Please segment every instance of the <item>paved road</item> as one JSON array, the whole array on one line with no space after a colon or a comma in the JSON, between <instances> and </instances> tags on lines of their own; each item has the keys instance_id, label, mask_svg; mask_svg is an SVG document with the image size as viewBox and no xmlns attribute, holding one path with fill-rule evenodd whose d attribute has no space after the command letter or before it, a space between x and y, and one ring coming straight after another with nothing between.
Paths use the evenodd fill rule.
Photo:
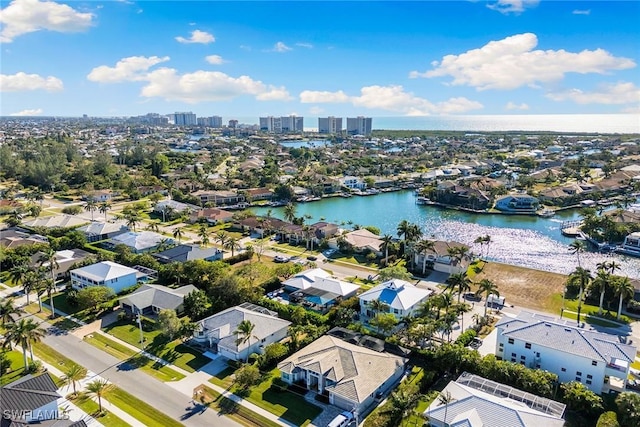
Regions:
<instances>
[{"instance_id":1,"label":"paved road","mask_svg":"<svg viewBox=\"0 0 640 427\"><path fill-rule=\"evenodd\" d=\"M190 427L199 427L205 425L228 427L235 427L239 424L211 409L202 410L202 405L194 406L190 398L171 387L140 371L127 371L119 370L118 367L121 361L98 349L84 342L76 336L69 334L54 336L48 335L43 342L59 352L113 383L162 412Z\"/></svg>"}]
</instances>

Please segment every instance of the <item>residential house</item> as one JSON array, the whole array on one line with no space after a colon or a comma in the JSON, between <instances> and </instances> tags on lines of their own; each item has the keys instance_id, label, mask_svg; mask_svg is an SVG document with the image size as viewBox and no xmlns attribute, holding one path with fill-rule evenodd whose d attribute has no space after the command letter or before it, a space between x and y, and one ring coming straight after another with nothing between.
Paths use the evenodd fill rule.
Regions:
<instances>
[{"instance_id":1,"label":"residential house","mask_svg":"<svg viewBox=\"0 0 640 427\"><path fill-rule=\"evenodd\" d=\"M15 427L34 424L43 427L51 426L62 427L86 427L85 421L78 421L64 420L58 406L58 399L63 398L57 391L58 387L47 372L37 376L27 375L7 385L0 387L0 427Z\"/></svg>"},{"instance_id":2,"label":"residential house","mask_svg":"<svg viewBox=\"0 0 640 427\"><path fill-rule=\"evenodd\" d=\"M345 176L339 179L341 186L345 187L351 190L355 189L362 190L366 189L367 185L361 178L354 176Z\"/></svg>"},{"instance_id":3,"label":"residential house","mask_svg":"<svg viewBox=\"0 0 640 427\"><path fill-rule=\"evenodd\" d=\"M235 191L223 190L214 191L206 190L199 190L190 194L200 199L201 203L203 206L207 203L217 206L229 205L233 205L245 202L245 198L244 195Z\"/></svg>"},{"instance_id":4,"label":"residential house","mask_svg":"<svg viewBox=\"0 0 640 427\"><path fill-rule=\"evenodd\" d=\"M440 394L452 397L447 403L435 398L423 414L431 427L465 426L502 427L506 426L513 427L564 427L564 413L567 405L526 392L465 372L455 381L450 381Z\"/></svg>"},{"instance_id":5,"label":"residential house","mask_svg":"<svg viewBox=\"0 0 640 427\"><path fill-rule=\"evenodd\" d=\"M94 191L82 198L85 200L97 202L102 203L111 201L116 194L112 190L106 189L104 190L100 190Z\"/></svg>"},{"instance_id":6,"label":"residential house","mask_svg":"<svg viewBox=\"0 0 640 427\"><path fill-rule=\"evenodd\" d=\"M199 210L200 210L200 207L192 204L184 203L169 199L160 201L153 207L153 212L163 216L163 220L167 220L172 218L177 215L190 214Z\"/></svg>"},{"instance_id":7,"label":"residential house","mask_svg":"<svg viewBox=\"0 0 640 427\"><path fill-rule=\"evenodd\" d=\"M290 292L289 299L290 303L298 303L307 308L325 313L331 307L341 300L355 295L359 289L358 285L348 282L342 281L334 277L324 270L319 268L315 268L301 272L283 282L284 287L286 291Z\"/></svg>"},{"instance_id":8,"label":"residential house","mask_svg":"<svg viewBox=\"0 0 640 427\"><path fill-rule=\"evenodd\" d=\"M233 213L222 209L216 208L205 208L196 210L191 213L189 220L190 223L198 222L202 220L206 220L210 224L215 225L217 224L229 222L233 220Z\"/></svg>"},{"instance_id":9,"label":"residential house","mask_svg":"<svg viewBox=\"0 0 640 427\"><path fill-rule=\"evenodd\" d=\"M525 195L507 195L496 199L495 208L505 213L524 214L534 214L539 208L539 200L533 196Z\"/></svg>"},{"instance_id":10,"label":"residential house","mask_svg":"<svg viewBox=\"0 0 640 427\"><path fill-rule=\"evenodd\" d=\"M334 238L330 239L328 243L331 248L336 249L340 249L339 240L342 238L348 244L352 246L355 252L363 252L370 251L374 253L378 256L382 256L382 252L381 248L383 244L382 238L366 229L358 229Z\"/></svg>"},{"instance_id":11,"label":"residential house","mask_svg":"<svg viewBox=\"0 0 640 427\"><path fill-rule=\"evenodd\" d=\"M468 249L470 247L460 242L450 241L433 241L434 246L433 249L426 250L414 253L414 262L416 266L422 266L418 268L424 272L428 267L436 271L451 274L466 272L470 262L470 257L463 257L462 259L450 255L449 252L451 249L461 247Z\"/></svg>"},{"instance_id":12,"label":"residential house","mask_svg":"<svg viewBox=\"0 0 640 427\"><path fill-rule=\"evenodd\" d=\"M85 250L75 248L74 249L63 250L55 252L54 256L55 260L54 268L54 272L56 279L64 278L69 270L75 265L83 261L93 255ZM39 252L30 257L30 265L33 269L41 266L49 270L50 266L49 262L44 260L44 252ZM46 277L50 277L49 272Z\"/></svg>"},{"instance_id":13,"label":"residential house","mask_svg":"<svg viewBox=\"0 0 640 427\"><path fill-rule=\"evenodd\" d=\"M262 353L267 345L280 341L287 336L290 322L277 317L277 313L268 310L262 307L248 303L244 303L239 306L229 308L200 321L194 336L195 341L209 348L205 355L214 359L219 355L232 360L245 361L251 353ZM241 321L250 321L254 326L252 337L245 342L237 342L238 337L236 331Z\"/></svg>"},{"instance_id":14,"label":"residential house","mask_svg":"<svg viewBox=\"0 0 640 427\"><path fill-rule=\"evenodd\" d=\"M329 239L337 235L339 231L339 225L321 221L310 225L311 228L314 232L316 244L325 239Z\"/></svg>"},{"instance_id":15,"label":"residential house","mask_svg":"<svg viewBox=\"0 0 640 427\"><path fill-rule=\"evenodd\" d=\"M110 261L104 261L98 263L72 270L71 273L71 284L73 288L78 290L92 286L107 286L117 293L136 284L138 280L146 277L144 274L132 268Z\"/></svg>"},{"instance_id":16,"label":"residential house","mask_svg":"<svg viewBox=\"0 0 640 427\"><path fill-rule=\"evenodd\" d=\"M152 254L159 262L165 264L175 262L183 262L197 260L214 261L223 259L223 252L217 248L204 248L197 245L192 245L182 244L166 250Z\"/></svg>"},{"instance_id":17,"label":"residential house","mask_svg":"<svg viewBox=\"0 0 640 427\"><path fill-rule=\"evenodd\" d=\"M265 187L259 188L251 188L244 191L246 199L249 201L272 200L274 196L274 192L270 189Z\"/></svg>"},{"instance_id":18,"label":"residential house","mask_svg":"<svg viewBox=\"0 0 640 427\"><path fill-rule=\"evenodd\" d=\"M497 335L496 356L501 359L522 364L531 368L547 370L558 375L560 382L579 381L597 394L613 390L624 391L631 364L635 361L636 347L622 342L618 336L576 326L575 321L555 318L522 311L516 318L503 317L496 325Z\"/></svg>"},{"instance_id":19,"label":"residential house","mask_svg":"<svg viewBox=\"0 0 640 427\"><path fill-rule=\"evenodd\" d=\"M77 229L84 234L88 242L94 242L108 239L127 232L130 230L125 221L107 222L94 221Z\"/></svg>"},{"instance_id":20,"label":"residential house","mask_svg":"<svg viewBox=\"0 0 640 427\"><path fill-rule=\"evenodd\" d=\"M359 295L360 307L360 314L367 319L375 317L378 313L373 311L371 307L371 302L377 300L383 302L388 307L387 312L393 314L399 320L405 317L415 316L424 302L433 294L433 291L417 287L411 283L398 279L391 279L366 291Z\"/></svg>"},{"instance_id":21,"label":"residential house","mask_svg":"<svg viewBox=\"0 0 640 427\"><path fill-rule=\"evenodd\" d=\"M174 245L174 240L158 233L149 231L142 231L140 232L128 232L121 234L115 236L108 241L104 243L105 246L112 249L116 246L121 244L127 246L132 252L137 254L152 251L164 244L169 245Z\"/></svg>"},{"instance_id":22,"label":"residential house","mask_svg":"<svg viewBox=\"0 0 640 427\"><path fill-rule=\"evenodd\" d=\"M32 228L40 227L49 228L73 228L85 224L89 221L80 217L69 215L62 214L53 216L35 218L31 220L22 222L24 226Z\"/></svg>"},{"instance_id":23,"label":"residential house","mask_svg":"<svg viewBox=\"0 0 640 427\"><path fill-rule=\"evenodd\" d=\"M329 403L345 410L353 410L362 413L373 405L377 397L394 387L402 378L408 358L385 351L385 342L372 337L360 335L352 331L336 328L278 364L282 380L289 384L296 384L319 394L328 395Z\"/></svg>"},{"instance_id":24,"label":"residential house","mask_svg":"<svg viewBox=\"0 0 640 427\"><path fill-rule=\"evenodd\" d=\"M489 207L490 197L483 191L470 185L471 181L467 182L443 181L438 184L436 189L435 198L437 202L445 204L464 207L475 210L484 210Z\"/></svg>"},{"instance_id":25,"label":"residential house","mask_svg":"<svg viewBox=\"0 0 640 427\"><path fill-rule=\"evenodd\" d=\"M150 284L144 284L134 292L120 299L119 302L126 314L132 316L139 314L146 315L157 315L162 309L170 309L175 311L179 315L183 313L184 309L183 303L185 296L198 289L192 285L187 285L174 289L162 285Z\"/></svg>"},{"instance_id":26,"label":"residential house","mask_svg":"<svg viewBox=\"0 0 640 427\"><path fill-rule=\"evenodd\" d=\"M9 249L13 249L20 246L38 244L47 244L49 243L48 239L44 236L36 234L31 234L12 228L0 230L0 246Z\"/></svg>"}]
</instances>

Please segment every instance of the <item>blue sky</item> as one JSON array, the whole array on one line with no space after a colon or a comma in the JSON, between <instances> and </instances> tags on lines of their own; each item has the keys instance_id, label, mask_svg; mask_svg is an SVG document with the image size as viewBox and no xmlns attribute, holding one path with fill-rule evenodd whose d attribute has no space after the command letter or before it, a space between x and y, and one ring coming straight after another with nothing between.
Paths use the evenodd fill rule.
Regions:
<instances>
[{"instance_id":1,"label":"blue sky","mask_svg":"<svg viewBox=\"0 0 640 427\"><path fill-rule=\"evenodd\" d=\"M640 1L560 1L530 0L377 2L373 1L226 2L212 1L75 1L15 0L0 2L1 80L0 115L116 116L193 111L199 116L221 115L226 118L294 114L306 116L400 116L482 114L640 113Z\"/></svg>"}]
</instances>

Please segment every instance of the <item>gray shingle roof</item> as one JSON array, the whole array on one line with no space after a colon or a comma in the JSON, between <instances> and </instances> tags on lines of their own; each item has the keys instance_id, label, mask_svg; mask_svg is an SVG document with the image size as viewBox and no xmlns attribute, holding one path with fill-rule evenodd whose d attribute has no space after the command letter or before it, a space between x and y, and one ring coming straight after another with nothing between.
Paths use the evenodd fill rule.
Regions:
<instances>
[{"instance_id":1,"label":"gray shingle roof","mask_svg":"<svg viewBox=\"0 0 640 427\"><path fill-rule=\"evenodd\" d=\"M57 392L57 386L48 374L47 373L37 376L28 375L12 383L0 388L0 409L12 411L31 411L37 409L54 401L61 397Z\"/></svg>"},{"instance_id":2,"label":"gray shingle roof","mask_svg":"<svg viewBox=\"0 0 640 427\"><path fill-rule=\"evenodd\" d=\"M152 254L153 257L158 259L161 262L167 263L172 262L182 262L194 260L199 260L212 258L221 253L221 251L217 248L202 248L196 245L186 245L182 244L158 253Z\"/></svg>"},{"instance_id":3,"label":"gray shingle roof","mask_svg":"<svg viewBox=\"0 0 640 427\"><path fill-rule=\"evenodd\" d=\"M167 309L177 309L183 302L186 295L198 288L192 285L186 285L176 289L169 288L161 285L145 284L129 295L120 299L120 304L124 303L142 309L151 306Z\"/></svg>"}]
</instances>

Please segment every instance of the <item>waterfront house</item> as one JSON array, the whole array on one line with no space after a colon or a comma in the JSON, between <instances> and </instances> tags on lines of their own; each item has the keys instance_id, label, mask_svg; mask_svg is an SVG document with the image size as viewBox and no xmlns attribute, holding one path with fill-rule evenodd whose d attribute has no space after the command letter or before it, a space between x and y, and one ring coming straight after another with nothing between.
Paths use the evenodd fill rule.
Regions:
<instances>
[{"instance_id":1,"label":"waterfront house","mask_svg":"<svg viewBox=\"0 0 640 427\"><path fill-rule=\"evenodd\" d=\"M222 311L198 322L198 328L194 334L194 340L208 348L206 355L214 359L219 355L232 360L243 361L247 359L250 354L257 353L261 354L267 345L280 341L287 336L290 322L277 317L277 313L271 311L263 307L248 303L243 303L242 305L230 308ZM254 326L252 337L245 342L238 342L236 331L241 321L250 321Z\"/></svg>"},{"instance_id":2,"label":"waterfront house","mask_svg":"<svg viewBox=\"0 0 640 427\"><path fill-rule=\"evenodd\" d=\"M203 206L207 203L210 203L215 206L228 205L233 205L238 204L245 201L244 195L235 191L223 190L214 191L206 190L202 190L191 193L191 194L201 200L200 201Z\"/></svg>"},{"instance_id":3,"label":"waterfront house","mask_svg":"<svg viewBox=\"0 0 640 427\"><path fill-rule=\"evenodd\" d=\"M135 285L139 279L145 279L147 276L137 270L111 261L105 261L72 270L71 273L71 284L73 288L78 290L92 286L107 286L117 293L127 288Z\"/></svg>"},{"instance_id":4,"label":"waterfront house","mask_svg":"<svg viewBox=\"0 0 640 427\"><path fill-rule=\"evenodd\" d=\"M161 263L166 264L174 262L183 262L197 260L214 261L223 259L223 252L217 248L205 248L195 245L182 244L151 255Z\"/></svg>"},{"instance_id":5,"label":"waterfront house","mask_svg":"<svg viewBox=\"0 0 640 427\"><path fill-rule=\"evenodd\" d=\"M539 209L539 203L538 199L532 196L518 194L520 195L506 195L496 200L495 207L496 209L506 213L525 214L533 214Z\"/></svg>"},{"instance_id":6,"label":"waterfront house","mask_svg":"<svg viewBox=\"0 0 640 427\"><path fill-rule=\"evenodd\" d=\"M314 233L315 237L315 242L318 243L324 239L328 239L334 237L339 231L339 225L321 221L315 223L310 226Z\"/></svg>"},{"instance_id":7,"label":"waterfront house","mask_svg":"<svg viewBox=\"0 0 640 427\"><path fill-rule=\"evenodd\" d=\"M516 318L503 317L496 325L497 335L495 354L500 359L522 364L530 368L547 370L558 375L560 382L579 381L591 390L598 394L614 391L624 391L631 366L635 359L636 347L622 342L619 336L596 331L577 326L573 320L565 320L528 312L520 312Z\"/></svg>"},{"instance_id":8,"label":"waterfront house","mask_svg":"<svg viewBox=\"0 0 640 427\"><path fill-rule=\"evenodd\" d=\"M154 284L144 284L134 292L120 299L119 302L125 313L129 316L133 316L137 314L148 315L157 315L162 309L170 309L175 311L179 315L183 314L184 308L183 304L185 296L198 289L192 285L186 285L175 289L160 285Z\"/></svg>"},{"instance_id":9,"label":"waterfront house","mask_svg":"<svg viewBox=\"0 0 640 427\"><path fill-rule=\"evenodd\" d=\"M385 341L339 328L335 328L278 364L282 380L288 384L296 384L308 390L328 396L329 403L345 410L354 410L360 413L364 412L374 404L375 399L395 386L402 377L408 358L385 351Z\"/></svg>"},{"instance_id":10,"label":"waterfront house","mask_svg":"<svg viewBox=\"0 0 640 427\"><path fill-rule=\"evenodd\" d=\"M274 192L270 189L265 187L259 188L252 188L244 190L245 196L249 201L272 200L274 196Z\"/></svg>"},{"instance_id":11,"label":"waterfront house","mask_svg":"<svg viewBox=\"0 0 640 427\"><path fill-rule=\"evenodd\" d=\"M469 249L469 246L459 242L451 241L433 241L434 248L414 253L414 262L416 266L422 266L418 269L424 273L428 267L435 271L452 274L465 272L469 266L470 258L466 257L462 259L450 255L449 251L454 248L464 248Z\"/></svg>"},{"instance_id":12,"label":"waterfront house","mask_svg":"<svg viewBox=\"0 0 640 427\"><path fill-rule=\"evenodd\" d=\"M345 176L341 178L339 178L339 180L342 186L347 188L351 190L356 189L362 190L366 189L366 184L361 178L353 176Z\"/></svg>"},{"instance_id":13,"label":"waterfront house","mask_svg":"<svg viewBox=\"0 0 640 427\"><path fill-rule=\"evenodd\" d=\"M94 242L108 239L127 232L130 230L125 221L107 222L93 221L88 224L77 229L84 234L88 242Z\"/></svg>"},{"instance_id":14,"label":"waterfront house","mask_svg":"<svg viewBox=\"0 0 640 427\"><path fill-rule=\"evenodd\" d=\"M342 237L346 243L352 247L354 251L359 253L369 251L374 253L379 257L383 255L381 249L383 242L379 236L366 229L358 229L334 238L330 239L328 243L331 248L336 249L340 249L338 240Z\"/></svg>"},{"instance_id":15,"label":"waterfront house","mask_svg":"<svg viewBox=\"0 0 640 427\"><path fill-rule=\"evenodd\" d=\"M217 224L229 222L233 220L233 214L230 212L222 209L216 208L204 208L192 212L189 218L189 222L192 223L198 222L204 220L210 224L215 225Z\"/></svg>"},{"instance_id":16,"label":"waterfront house","mask_svg":"<svg viewBox=\"0 0 640 427\"><path fill-rule=\"evenodd\" d=\"M386 312L393 314L399 320L405 317L415 316L424 302L433 294L433 291L427 289L419 288L408 282L398 279L391 279L359 295L360 307L361 316L371 319L380 313L374 311L371 307L372 301L379 301L384 303L388 307Z\"/></svg>"},{"instance_id":17,"label":"waterfront house","mask_svg":"<svg viewBox=\"0 0 640 427\"><path fill-rule=\"evenodd\" d=\"M142 231L140 232L127 232L115 236L108 241L104 243L105 247L112 249L121 244L126 246L130 249L132 253L138 254L155 250L163 244L170 245L174 244L174 240L158 233L149 231Z\"/></svg>"},{"instance_id":18,"label":"waterfront house","mask_svg":"<svg viewBox=\"0 0 640 427\"><path fill-rule=\"evenodd\" d=\"M495 382L482 377L465 372L460 375L456 381L450 381L440 394L452 397L447 403L435 398L423 414L431 427L465 426L502 427L506 426L513 427L564 427L564 413L567 405L558 402L516 389L510 386Z\"/></svg>"}]
</instances>

